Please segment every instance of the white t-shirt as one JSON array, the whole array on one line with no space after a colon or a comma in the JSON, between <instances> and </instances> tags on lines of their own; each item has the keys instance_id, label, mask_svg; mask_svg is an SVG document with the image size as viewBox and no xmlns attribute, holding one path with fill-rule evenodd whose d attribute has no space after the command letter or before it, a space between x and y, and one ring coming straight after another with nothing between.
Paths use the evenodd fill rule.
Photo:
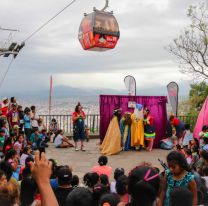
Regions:
<instances>
[{"instance_id":1,"label":"white t-shirt","mask_svg":"<svg viewBox=\"0 0 208 206\"><path fill-rule=\"evenodd\" d=\"M28 155L23 153L20 158L20 165L25 166L25 161L28 156Z\"/></svg>"},{"instance_id":2,"label":"white t-shirt","mask_svg":"<svg viewBox=\"0 0 208 206\"><path fill-rule=\"evenodd\" d=\"M35 120L38 118L38 114L36 113L32 113L31 111L31 119L34 118L36 118L33 120L32 121L32 127L38 128L38 124L37 120Z\"/></svg>"},{"instance_id":3,"label":"white t-shirt","mask_svg":"<svg viewBox=\"0 0 208 206\"><path fill-rule=\"evenodd\" d=\"M191 130L186 130L185 133L183 141L183 146L188 146L189 145L189 141L193 139L193 134L189 131Z\"/></svg>"},{"instance_id":4,"label":"white t-shirt","mask_svg":"<svg viewBox=\"0 0 208 206\"><path fill-rule=\"evenodd\" d=\"M116 182L114 180L112 183L111 181L110 188L110 192L113 193L117 193L116 188Z\"/></svg>"},{"instance_id":5,"label":"white t-shirt","mask_svg":"<svg viewBox=\"0 0 208 206\"><path fill-rule=\"evenodd\" d=\"M59 134L55 139L54 143L56 147L61 145L62 143L63 136Z\"/></svg>"}]
</instances>

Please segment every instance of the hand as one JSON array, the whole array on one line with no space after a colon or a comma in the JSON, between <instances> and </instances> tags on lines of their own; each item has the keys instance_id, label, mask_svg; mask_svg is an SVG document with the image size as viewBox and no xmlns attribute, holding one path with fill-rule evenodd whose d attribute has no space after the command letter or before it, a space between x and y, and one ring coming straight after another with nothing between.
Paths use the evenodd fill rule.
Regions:
<instances>
[{"instance_id":1,"label":"hand","mask_svg":"<svg viewBox=\"0 0 208 206\"><path fill-rule=\"evenodd\" d=\"M40 152L38 150L35 154L35 163L31 162L31 172L33 177L38 185L43 183L47 181L48 182L50 181L50 177L52 172L52 163L46 159L45 153L41 153L41 155L40 157Z\"/></svg>"}]
</instances>

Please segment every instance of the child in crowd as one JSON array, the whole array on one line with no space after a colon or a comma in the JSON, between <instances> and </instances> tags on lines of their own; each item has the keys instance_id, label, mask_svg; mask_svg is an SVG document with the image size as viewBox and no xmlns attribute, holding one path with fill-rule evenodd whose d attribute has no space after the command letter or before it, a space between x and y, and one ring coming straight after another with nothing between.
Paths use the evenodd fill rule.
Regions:
<instances>
[{"instance_id":1,"label":"child in crowd","mask_svg":"<svg viewBox=\"0 0 208 206\"><path fill-rule=\"evenodd\" d=\"M23 135L19 135L17 138L17 141L15 142L13 147L14 149L17 153L19 157L20 157L23 147L24 140L24 136Z\"/></svg>"},{"instance_id":2,"label":"child in crowd","mask_svg":"<svg viewBox=\"0 0 208 206\"><path fill-rule=\"evenodd\" d=\"M149 165L147 164L143 164L141 165L136 167L129 173L128 182L128 192L131 196L131 198L130 203L126 205L129 206L146 206L153 205L157 202L157 198L159 193L160 185L160 179L159 175L156 170Z\"/></svg>"},{"instance_id":3,"label":"child in crowd","mask_svg":"<svg viewBox=\"0 0 208 206\"><path fill-rule=\"evenodd\" d=\"M160 205L169 206L170 204L170 196L172 192L175 187L183 187L187 188L191 191L193 198L192 204L197 206L197 190L196 183L194 179L194 175L190 172L190 169L186 160L185 156L180 153L176 151L172 151L174 152L169 153L167 157L167 161L169 169L165 171L165 175L163 185L162 191L160 197Z\"/></svg>"},{"instance_id":4,"label":"child in crowd","mask_svg":"<svg viewBox=\"0 0 208 206\"><path fill-rule=\"evenodd\" d=\"M208 138L204 137L203 140L203 144L204 144L202 149L207 152L208 152Z\"/></svg>"},{"instance_id":5,"label":"child in crowd","mask_svg":"<svg viewBox=\"0 0 208 206\"><path fill-rule=\"evenodd\" d=\"M123 175L119 177L116 183L116 190L121 202L125 203L125 205L129 203L129 197L127 187L128 189L128 177L124 175Z\"/></svg>"},{"instance_id":6,"label":"child in crowd","mask_svg":"<svg viewBox=\"0 0 208 206\"><path fill-rule=\"evenodd\" d=\"M197 166L199 163L199 149L197 145L192 145L191 147L192 159L191 166L195 171L197 167Z\"/></svg>"},{"instance_id":7,"label":"child in crowd","mask_svg":"<svg viewBox=\"0 0 208 206\"><path fill-rule=\"evenodd\" d=\"M190 124L185 124L185 130L183 134L182 141L183 148L188 148L189 142L189 141L193 139L193 135L190 130Z\"/></svg>"},{"instance_id":8,"label":"child in crowd","mask_svg":"<svg viewBox=\"0 0 208 206\"><path fill-rule=\"evenodd\" d=\"M91 171L94 172L95 172L99 175L103 174L107 175L110 180L110 177L112 172L112 168L109 166L107 166L108 160L109 159L105 156L100 156L98 160L98 162L99 166L94 166Z\"/></svg>"},{"instance_id":9,"label":"child in crowd","mask_svg":"<svg viewBox=\"0 0 208 206\"><path fill-rule=\"evenodd\" d=\"M188 164L191 165L192 159L192 153L190 149L186 149L185 152L185 156Z\"/></svg>"},{"instance_id":10,"label":"child in crowd","mask_svg":"<svg viewBox=\"0 0 208 206\"><path fill-rule=\"evenodd\" d=\"M79 177L77 175L73 175L72 177L71 186L74 188L79 186Z\"/></svg>"},{"instance_id":11,"label":"child in crowd","mask_svg":"<svg viewBox=\"0 0 208 206\"><path fill-rule=\"evenodd\" d=\"M202 177L205 181L206 188L208 189L208 166L205 166L202 170Z\"/></svg>"},{"instance_id":12,"label":"child in crowd","mask_svg":"<svg viewBox=\"0 0 208 206\"><path fill-rule=\"evenodd\" d=\"M41 136L38 131L37 129L34 133L33 132L30 138L30 141L32 145L32 149L35 150L37 150L39 148L39 144L41 140Z\"/></svg>"},{"instance_id":13,"label":"child in crowd","mask_svg":"<svg viewBox=\"0 0 208 206\"><path fill-rule=\"evenodd\" d=\"M171 193L170 198L170 206L193 206L192 201L193 203L193 197L192 193L188 188L180 187L175 187Z\"/></svg>"},{"instance_id":14,"label":"child in crowd","mask_svg":"<svg viewBox=\"0 0 208 206\"><path fill-rule=\"evenodd\" d=\"M21 166L25 166L25 161L27 157L32 156L31 152L32 152L31 148L28 146L24 148L21 155L20 160L20 164Z\"/></svg>"},{"instance_id":15,"label":"child in crowd","mask_svg":"<svg viewBox=\"0 0 208 206\"><path fill-rule=\"evenodd\" d=\"M116 183L119 177L125 174L125 172L123 168L116 168L114 172L114 180L116 180L111 182L110 189L111 193L117 193L116 188Z\"/></svg>"},{"instance_id":16,"label":"child in crowd","mask_svg":"<svg viewBox=\"0 0 208 206\"><path fill-rule=\"evenodd\" d=\"M205 124L202 128L202 130L199 134L200 142L200 147L202 148L204 143L203 140L206 135L207 137L208 131L208 126L206 125Z\"/></svg>"},{"instance_id":17,"label":"child in crowd","mask_svg":"<svg viewBox=\"0 0 208 206\"><path fill-rule=\"evenodd\" d=\"M95 172L89 172L85 174L83 178L84 183L87 188L91 191L93 191L94 186L99 182L99 175Z\"/></svg>"},{"instance_id":18,"label":"child in crowd","mask_svg":"<svg viewBox=\"0 0 208 206\"><path fill-rule=\"evenodd\" d=\"M58 130L58 132L57 132L55 137L54 138L54 144L56 147L57 148L64 148L73 147L73 145L69 142L68 138L64 136L64 134L63 130Z\"/></svg>"}]
</instances>

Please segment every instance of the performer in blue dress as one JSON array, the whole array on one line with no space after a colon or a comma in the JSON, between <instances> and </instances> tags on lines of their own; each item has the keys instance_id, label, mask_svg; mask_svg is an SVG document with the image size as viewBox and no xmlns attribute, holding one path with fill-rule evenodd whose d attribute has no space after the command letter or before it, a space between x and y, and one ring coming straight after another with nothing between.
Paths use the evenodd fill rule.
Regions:
<instances>
[{"instance_id":1,"label":"performer in blue dress","mask_svg":"<svg viewBox=\"0 0 208 206\"><path fill-rule=\"evenodd\" d=\"M123 117L120 121L121 138L122 142L122 147L124 151L127 151L131 149L131 120L132 122L131 117L131 113L127 112L126 112Z\"/></svg>"}]
</instances>

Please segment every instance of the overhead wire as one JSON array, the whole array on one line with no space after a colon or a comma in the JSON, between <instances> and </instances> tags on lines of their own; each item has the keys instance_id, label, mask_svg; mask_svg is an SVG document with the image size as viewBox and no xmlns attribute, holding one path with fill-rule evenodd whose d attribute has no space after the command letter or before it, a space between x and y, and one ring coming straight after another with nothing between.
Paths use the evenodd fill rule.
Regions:
<instances>
[{"instance_id":1,"label":"overhead wire","mask_svg":"<svg viewBox=\"0 0 208 206\"><path fill-rule=\"evenodd\" d=\"M14 58L12 58L3 76L3 77L0 82L0 88L1 88L8 73L11 67L14 60Z\"/></svg>"},{"instance_id":2,"label":"overhead wire","mask_svg":"<svg viewBox=\"0 0 208 206\"><path fill-rule=\"evenodd\" d=\"M54 19L69 7L78 0L74 0L72 1L57 13L51 18L43 24L31 34L22 42L25 42L29 40L31 38L42 29Z\"/></svg>"},{"instance_id":3,"label":"overhead wire","mask_svg":"<svg viewBox=\"0 0 208 206\"><path fill-rule=\"evenodd\" d=\"M37 29L28 36L23 42L24 43L30 39L37 33L41 30L53 20L58 16L64 11L77 1L78 0L73 0L62 9L58 12L51 18L43 24ZM0 82L0 88L1 88L8 73L12 65L14 59L13 57L9 64L7 68L5 73L4 73L3 77Z\"/></svg>"}]
</instances>

